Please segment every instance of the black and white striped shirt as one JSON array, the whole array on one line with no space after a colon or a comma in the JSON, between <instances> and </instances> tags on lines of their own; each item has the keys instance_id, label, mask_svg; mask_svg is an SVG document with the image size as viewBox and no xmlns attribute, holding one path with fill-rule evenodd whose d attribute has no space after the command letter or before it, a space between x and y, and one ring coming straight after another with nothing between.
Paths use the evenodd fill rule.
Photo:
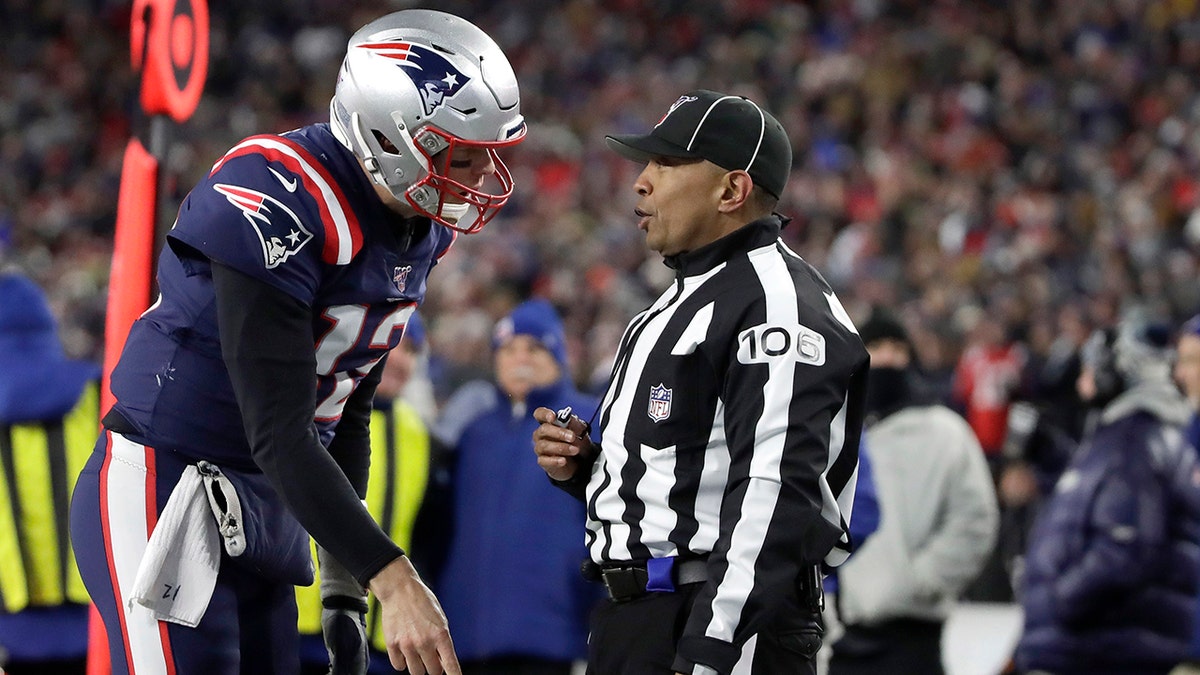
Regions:
<instances>
[{"instance_id":1,"label":"black and white striped shirt","mask_svg":"<svg viewBox=\"0 0 1200 675\"><path fill-rule=\"evenodd\" d=\"M677 654L692 663L725 662L761 627L768 612L793 592L802 571L817 563L840 564L850 552L847 528L855 485L867 354L847 314L821 275L780 240L781 218L772 216L754 222L707 246L666 260L677 271L675 284L632 320L624 333L600 412L602 446L586 489L589 551L596 563L708 554L709 581L697 601Z\"/></svg>"}]
</instances>

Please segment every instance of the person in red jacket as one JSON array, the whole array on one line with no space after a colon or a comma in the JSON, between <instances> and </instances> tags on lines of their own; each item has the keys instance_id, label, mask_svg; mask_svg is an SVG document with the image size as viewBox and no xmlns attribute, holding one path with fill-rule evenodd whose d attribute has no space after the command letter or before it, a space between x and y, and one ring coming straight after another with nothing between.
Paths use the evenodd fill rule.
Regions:
<instances>
[{"instance_id":1,"label":"person in red jacket","mask_svg":"<svg viewBox=\"0 0 1200 675\"><path fill-rule=\"evenodd\" d=\"M1013 396L1020 386L1022 372L1027 358L1023 348L1018 344L1006 339L1002 323L994 317L983 315L971 333L968 345L958 363L954 377L953 394L955 401L963 407L965 417L977 436L981 446L990 463L994 464L999 460L1007 431L1008 415Z\"/></svg>"}]
</instances>

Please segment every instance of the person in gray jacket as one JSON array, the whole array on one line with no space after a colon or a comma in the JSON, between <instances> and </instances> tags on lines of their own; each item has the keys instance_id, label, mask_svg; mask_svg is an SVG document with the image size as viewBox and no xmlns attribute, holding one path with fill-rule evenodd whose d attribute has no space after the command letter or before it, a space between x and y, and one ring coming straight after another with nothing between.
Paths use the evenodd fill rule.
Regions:
<instances>
[{"instance_id":1,"label":"person in gray jacket","mask_svg":"<svg viewBox=\"0 0 1200 675\"><path fill-rule=\"evenodd\" d=\"M912 348L906 330L895 317L877 307L859 331L871 357L867 388L866 450L873 465L881 514L880 528L838 570L840 588L836 602L838 616L846 632L833 646L829 675L852 675L872 673L938 675L943 673L940 644L943 627L956 600L982 568L996 541L998 513L994 486L978 440L964 419L923 392L912 358Z\"/></svg>"}]
</instances>

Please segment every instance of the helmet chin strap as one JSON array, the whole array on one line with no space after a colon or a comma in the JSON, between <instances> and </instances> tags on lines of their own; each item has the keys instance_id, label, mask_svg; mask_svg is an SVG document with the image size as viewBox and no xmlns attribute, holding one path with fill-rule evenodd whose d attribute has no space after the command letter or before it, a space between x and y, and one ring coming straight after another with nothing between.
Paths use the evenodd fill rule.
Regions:
<instances>
[{"instance_id":1,"label":"helmet chin strap","mask_svg":"<svg viewBox=\"0 0 1200 675\"><path fill-rule=\"evenodd\" d=\"M442 205L440 211L441 216L452 223L456 224L467 214L470 209L470 205L463 203L453 203L447 202Z\"/></svg>"},{"instance_id":2,"label":"helmet chin strap","mask_svg":"<svg viewBox=\"0 0 1200 675\"><path fill-rule=\"evenodd\" d=\"M351 114L351 122L352 132L358 145L362 150L362 154L361 161L375 182L387 188L387 186L384 174L381 170L379 162L363 133L359 113L356 112Z\"/></svg>"},{"instance_id":3,"label":"helmet chin strap","mask_svg":"<svg viewBox=\"0 0 1200 675\"><path fill-rule=\"evenodd\" d=\"M446 201L442 198L439 192L434 186L426 184L411 188L407 194L407 201L421 213L438 216L455 225L467 214L470 208L470 204Z\"/></svg>"}]
</instances>

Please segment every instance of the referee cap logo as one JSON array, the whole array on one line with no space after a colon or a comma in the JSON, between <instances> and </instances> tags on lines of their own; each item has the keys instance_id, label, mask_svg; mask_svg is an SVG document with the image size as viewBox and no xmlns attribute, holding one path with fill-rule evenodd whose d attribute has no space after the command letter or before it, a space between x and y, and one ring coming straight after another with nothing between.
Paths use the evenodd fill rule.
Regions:
<instances>
[{"instance_id":1,"label":"referee cap logo","mask_svg":"<svg viewBox=\"0 0 1200 675\"><path fill-rule=\"evenodd\" d=\"M792 159L791 143L781 124L770 114L748 98L705 90L696 90L687 93L677 99L658 123L648 134L626 134L605 136L610 149L631 160L645 162L656 157L663 157L706 160L729 171L745 170L755 184L779 199L790 175Z\"/></svg>"},{"instance_id":2,"label":"referee cap logo","mask_svg":"<svg viewBox=\"0 0 1200 675\"><path fill-rule=\"evenodd\" d=\"M694 96L683 95L674 103L670 107L667 111L655 126L660 126L665 119L681 105L698 100L698 97Z\"/></svg>"}]
</instances>

